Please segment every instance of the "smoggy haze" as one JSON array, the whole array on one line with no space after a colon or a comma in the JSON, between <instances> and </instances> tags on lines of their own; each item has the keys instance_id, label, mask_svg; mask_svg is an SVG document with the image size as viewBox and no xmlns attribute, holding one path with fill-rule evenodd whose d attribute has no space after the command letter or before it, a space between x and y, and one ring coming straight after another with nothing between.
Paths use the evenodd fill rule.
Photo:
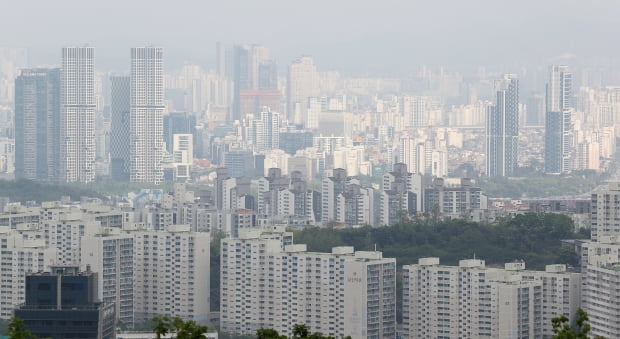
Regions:
<instances>
[{"instance_id":1,"label":"smoggy haze","mask_svg":"<svg viewBox=\"0 0 620 339\"><path fill-rule=\"evenodd\" d=\"M527 0L510 2L481 0L463 1L324 1L303 2L286 0L252 1L127 1L113 0L97 2L72 0L50 1L16 1L4 0L0 14L0 46L29 48L30 65L43 64L58 59L59 46L88 43L98 48L98 69L127 70L128 47L148 43L166 47L166 68L175 68L185 60L213 67L215 41L259 43L270 46L276 59L283 66L302 53L313 55L322 69L335 69L354 74L395 74L409 70L421 63L469 68L485 65L524 64L546 64L559 55L577 55L580 60L612 58L619 53L617 15L620 11L620 2L564 0L539 1Z\"/></svg>"}]
</instances>

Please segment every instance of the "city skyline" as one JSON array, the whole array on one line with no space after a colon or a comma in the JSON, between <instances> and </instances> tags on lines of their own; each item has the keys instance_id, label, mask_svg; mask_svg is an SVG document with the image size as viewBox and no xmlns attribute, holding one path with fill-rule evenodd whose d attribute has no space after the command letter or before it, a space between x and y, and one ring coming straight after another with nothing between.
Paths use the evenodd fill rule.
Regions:
<instances>
[{"instance_id":1,"label":"city skyline","mask_svg":"<svg viewBox=\"0 0 620 339\"><path fill-rule=\"evenodd\" d=\"M23 327L41 337L148 338L154 334L133 331L152 328L160 338L163 329L179 337L202 335L209 339L281 333L278 338L396 339L401 338L551 338L560 321L563 333L589 315L584 331L610 338L620 338L620 150L620 47L616 43L620 2L567 0L504 2L486 0L426 2L382 1L293 2L285 0L246 2L80 1L40 2L24 0L0 12L0 60L0 337Z\"/></svg>"}]
</instances>

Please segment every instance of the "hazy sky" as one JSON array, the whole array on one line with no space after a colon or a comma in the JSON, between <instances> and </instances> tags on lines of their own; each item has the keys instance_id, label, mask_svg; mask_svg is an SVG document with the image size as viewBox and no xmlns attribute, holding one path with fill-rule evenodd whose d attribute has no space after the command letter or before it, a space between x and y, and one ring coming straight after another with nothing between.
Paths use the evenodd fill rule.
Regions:
<instances>
[{"instance_id":1,"label":"hazy sky","mask_svg":"<svg viewBox=\"0 0 620 339\"><path fill-rule=\"evenodd\" d=\"M214 1L210 0L53 0L0 0L0 47L28 47L31 65L59 63L61 45L88 44L96 47L98 69L123 71L128 69L129 47L150 44L164 47L167 68L176 68L185 60L213 67L215 41L258 43L268 46L281 67L300 55L312 55L321 70L334 69L360 75L367 74L408 72L422 63L433 65L443 64L453 68L522 63L547 64L552 57L571 53L582 59L620 56L620 0L404 0L400 1L332 0L297 1L293 0Z\"/></svg>"}]
</instances>

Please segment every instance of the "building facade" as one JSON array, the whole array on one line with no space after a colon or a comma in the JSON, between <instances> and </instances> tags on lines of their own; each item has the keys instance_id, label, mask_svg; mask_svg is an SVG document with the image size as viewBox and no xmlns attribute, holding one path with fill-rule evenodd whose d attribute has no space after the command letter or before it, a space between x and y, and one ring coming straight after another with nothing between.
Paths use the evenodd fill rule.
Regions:
<instances>
[{"instance_id":1,"label":"building facade","mask_svg":"<svg viewBox=\"0 0 620 339\"><path fill-rule=\"evenodd\" d=\"M59 176L60 142L60 69L24 69L15 81L15 178L20 179L25 179L43 181L57 181Z\"/></svg>"},{"instance_id":2,"label":"building facade","mask_svg":"<svg viewBox=\"0 0 620 339\"><path fill-rule=\"evenodd\" d=\"M110 76L111 94L110 109L111 117L110 140L110 172L113 179L120 181L129 181L130 165L130 148L131 138L130 121L131 93L130 89L131 79L129 76Z\"/></svg>"},{"instance_id":3,"label":"building facade","mask_svg":"<svg viewBox=\"0 0 620 339\"><path fill-rule=\"evenodd\" d=\"M130 178L131 182L161 183L163 179L162 161L164 148L163 130L164 95L163 72L163 49L159 47L137 47L131 49L130 112Z\"/></svg>"},{"instance_id":4,"label":"building facade","mask_svg":"<svg viewBox=\"0 0 620 339\"><path fill-rule=\"evenodd\" d=\"M488 176L513 176L518 162L519 111L519 83L516 75L510 74L506 74L503 78L495 81L496 99L496 105L488 108L486 131L486 157L487 163L486 170Z\"/></svg>"},{"instance_id":5,"label":"building facade","mask_svg":"<svg viewBox=\"0 0 620 339\"><path fill-rule=\"evenodd\" d=\"M95 111L96 111L94 70L95 64L95 52L94 47L63 47L62 52L61 87L60 150L60 177L62 181L89 183L95 179Z\"/></svg>"},{"instance_id":6,"label":"building facade","mask_svg":"<svg viewBox=\"0 0 620 339\"><path fill-rule=\"evenodd\" d=\"M132 235L121 233L121 229L115 228L101 228L99 232L83 237L81 249L81 266L84 271L88 268L97 274L98 300L114 305L117 319L127 326L132 326L134 322L134 272L133 268L134 262L134 239Z\"/></svg>"},{"instance_id":7,"label":"building facade","mask_svg":"<svg viewBox=\"0 0 620 339\"><path fill-rule=\"evenodd\" d=\"M54 338L92 338L111 339L115 338L116 324L114 310L114 305L101 302L97 300L97 287L96 274L89 272L79 272L77 267L51 267L52 272L44 272L28 275L26 285L26 299L24 304L15 309L15 316L24 321L24 327L37 337Z\"/></svg>"},{"instance_id":8,"label":"building facade","mask_svg":"<svg viewBox=\"0 0 620 339\"><path fill-rule=\"evenodd\" d=\"M134 316L136 322L144 322L157 315L163 314L168 316L194 320L202 324L207 324L210 310L210 279L210 234L191 232L189 225L170 225L166 231L150 231L139 225L126 231L134 237Z\"/></svg>"},{"instance_id":9,"label":"building facade","mask_svg":"<svg viewBox=\"0 0 620 339\"><path fill-rule=\"evenodd\" d=\"M568 173L571 169L571 163L572 141L571 137L572 123L571 98L572 92L572 75L568 70L568 66L551 66L549 70L549 81L547 85L546 96L545 139L545 172L553 174Z\"/></svg>"},{"instance_id":10,"label":"building facade","mask_svg":"<svg viewBox=\"0 0 620 339\"><path fill-rule=\"evenodd\" d=\"M331 253L307 253L305 245L293 245L289 234L282 232L266 232L259 230L240 234L240 238L227 238L222 241L221 292L221 328L226 332L238 334L253 334L259 328L273 328L284 335L291 335L291 324L306 324L311 332L317 332L336 337L351 336L357 338L395 338L395 260L383 258L380 252L354 252L352 247L334 247Z\"/></svg>"},{"instance_id":11,"label":"building facade","mask_svg":"<svg viewBox=\"0 0 620 339\"><path fill-rule=\"evenodd\" d=\"M417 265L403 265L403 322L405 338L535 338L551 337L552 333L551 319L563 315L574 321L576 312L581 302L580 296L581 276L577 273L567 273L565 265L551 265L543 272L525 271L523 262L507 263L504 269L485 267L485 261L475 259L461 260L458 266L445 266L439 264L439 258L421 258Z\"/></svg>"}]
</instances>

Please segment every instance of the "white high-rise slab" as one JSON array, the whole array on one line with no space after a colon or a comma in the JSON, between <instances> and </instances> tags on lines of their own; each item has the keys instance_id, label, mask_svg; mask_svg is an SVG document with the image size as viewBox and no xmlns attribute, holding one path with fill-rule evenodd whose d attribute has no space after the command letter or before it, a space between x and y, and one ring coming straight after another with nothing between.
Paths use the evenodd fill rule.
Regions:
<instances>
[{"instance_id":1,"label":"white high-rise slab","mask_svg":"<svg viewBox=\"0 0 620 339\"><path fill-rule=\"evenodd\" d=\"M96 107L94 87L94 75L95 53L94 47L63 47L62 53L61 88L60 155L60 176L62 181L69 182L81 182L85 183L92 182L95 178L95 113Z\"/></svg>"},{"instance_id":2,"label":"white high-rise slab","mask_svg":"<svg viewBox=\"0 0 620 339\"><path fill-rule=\"evenodd\" d=\"M382 257L382 252L354 252L353 247L334 247L331 253L315 253L306 251L306 245L292 243L292 234L273 226L268 230L256 230L241 232L239 238L223 238L221 249L221 329L229 333L240 334L254 334L259 328L272 328L285 335L291 335L293 324L306 324L311 332L318 332L338 338L349 335L353 338L395 338L396 292L396 259Z\"/></svg>"},{"instance_id":3,"label":"white high-rise slab","mask_svg":"<svg viewBox=\"0 0 620 339\"><path fill-rule=\"evenodd\" d=\"M130 182L145 182L159 184L163 179L163 171L161 165L164 147L163 132L164 93L163 74L163 49L159 47L137 47L131 49L131 77L130 86L131 96L130 121Z\"/></svg>"}]
</instances>

